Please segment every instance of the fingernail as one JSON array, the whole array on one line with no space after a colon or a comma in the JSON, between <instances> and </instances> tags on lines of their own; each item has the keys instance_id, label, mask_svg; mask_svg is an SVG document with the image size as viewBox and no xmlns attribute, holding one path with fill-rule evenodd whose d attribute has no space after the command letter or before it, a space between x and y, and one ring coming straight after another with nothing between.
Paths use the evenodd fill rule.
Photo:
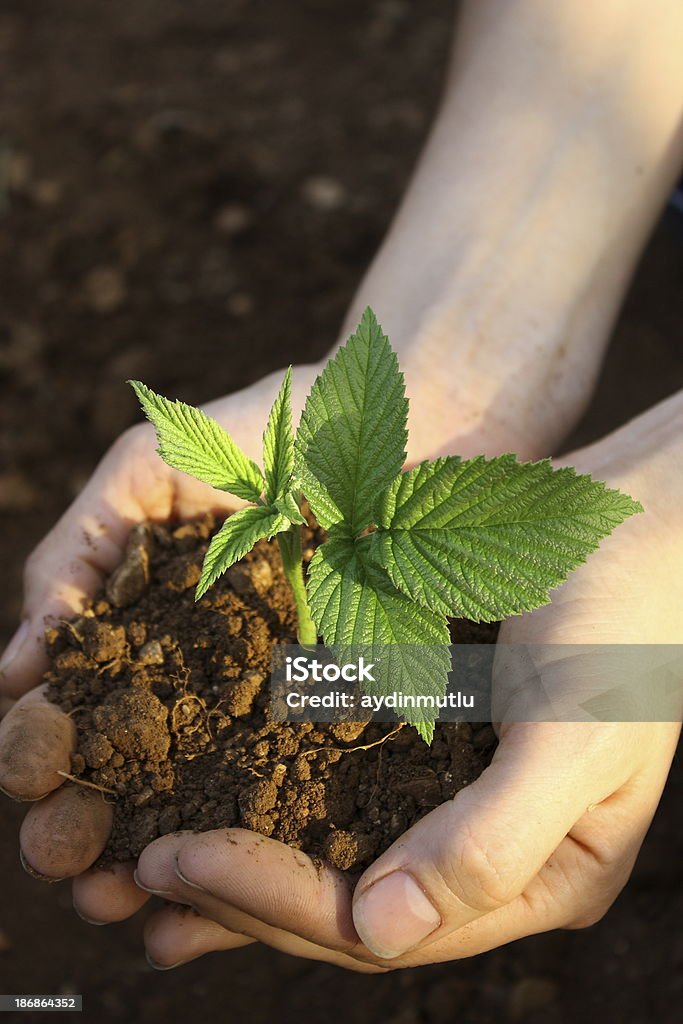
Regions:
<instances>
[{"instance_id":1,"label":"fingernail","mask_svg":"<svg viewBox=\"0 0 683 1024\"><path fill-rule=\"evenodd\" d=\"M0 785L0 793L18 803L34 803L38 802L48 795L52 791L49 791L37 797L23 797L9 791Z\"/></svg>"},{"instance_id":2,"label":"fingernail","mask_svg":"<svg viewBox=\"0 0 683 1024\"><path fill-rule=\"evenodd\" d=\"M4 651L0 660L0 673L5 673L17 657L28 636L30 627L30 620L24 619L10 641Z\"/></svg>"},{"instance_id":3,"label":"fingernail","mask_svg":"<svg viewBox=\"0 0 683 1024\"><path fill-rule=\"evenodd\" d=\"M91 918L87 916L79 910L75 903L73 903L73 908L77 916L86 923L90 925L97 926L104 926L110 922L101 921Z\"/></svg>"},{"instance_id":4,"label":"fingernail","mask_svg":"<svg viewBox=\"0 0 683 1024\"><path fill-rule=\"evenodd\" d=\"M23 851L20 847L19 853L20 861L23 868L30 876L37 880L49 883L55 883L65 880L62 878L57 878L45 875L35 870L26 859Z\"/></svg>"},{"instance_id":5,"label":"fingernail","mask_svg":"<svg viewBox=\"0 0 683 1024\"><path fill-rule=\"evenodd\" d=\"M148 893L162 898L172 900L175 898L175 894L169 890L154 889L143 883L140 879L137 869L133 873L133 879L135 883L139 888Z\"/></svg>"},{"instance_id":6,"label":"fingernail","mask_svg":"<svg viewBox=\"0 0 683 1024\"><path fill-rule=\"evenodd\" d=\"M190 887L204 894L210 895L209 891L200 885L188 879L183 873L179 865L178 856L175 857L175 872L181 882Z\"/></svg>"},{"instance_id":7,"label":"fingernail","mask_svg":"<svg viewBox=\"0 0 683 1024\"><path fill-rule=\"evenodd\" d=\"M172 970L186 963L188 961L179 961L170 965L163 965L154 960L149 953L150 952L145 951L145 955L148 965L156 971L165 971Z\"/></svg>"},{"instance_id":8,"label":"fingernail","mask_svg":"<svg viewBox=\"0 0 683 1024\"><path fill-rule=\"evenodd\" d=\"M361 939L370 951L384 959L392 959L410 950L430 935L441 923L440 915L413 877L406 872L398 870L391 873L373 884L356 900L353 910L354 924Z\"/></svg>"}]
</instances>

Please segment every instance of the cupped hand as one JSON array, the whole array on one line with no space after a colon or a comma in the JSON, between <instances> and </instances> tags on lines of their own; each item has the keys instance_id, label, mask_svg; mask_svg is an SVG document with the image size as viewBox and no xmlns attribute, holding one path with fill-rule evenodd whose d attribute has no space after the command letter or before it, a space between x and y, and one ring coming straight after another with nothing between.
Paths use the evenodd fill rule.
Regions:
<instances>
[{"instance_id":1,"label":"cupped hand","mask_svg":"<svg viewBox=\"0 0 683 1024\"><path fill-rule=\"evenodd\" d=\"M63 772L68 773L76 736L72 721L47 699L39 681L47 663L43 640L46 623L75 615L121 560L130 526L145 519L191 518L209 510L223 512L238 505L236 500L167 467L156 452L154 431L145 423L126 432L107 453L81 494L30 556L25 566L22 622L4 653L0 667L0 695L17 700L0 723L0 789L16 800L33 802L21 828L21 860L28 871L47 880L78 876L74 884L75 905L88 919L105 921L125 917L136 910L146 897L132 880L132 866L124 866L112 872L87 871L105 847L111 826L111 808L97 792L67 783ZM207 411L226 424L238 444L251 456L260 460L261 435L282 374L274 374L241 392L207 406ZM293 400L300 407L318 369L304 365L295 372Z\"/></svg>"},{"instance_id":2,"label":"cupped hand","mask_svg":"<svg viewBox=\"0 0 683 1024\"><path fill-rule=\"evenodd\" d=\"M170 967L215 949L229 949L256 939L289 953L373 972L470 956L531 933L590 925L602 916L626 882L661 795L681 728L676 722L515 722L513 711L500 727L500 742L491 765L477 781L417 823L363 874L353 892L344 876L275 841L238 829L202 834L179 833L159 839L143 852L137 868L137 884L187 908L163 910L149 918L146 934L147 953L155 966ZM591 675L591 664L571 665L564 644L680 644L682 623L674 611L683 603L683 531L678 513L683 499L683 396L667 401L596 445L568 456L566 461L640 499L646 512L624 523L556 593L552 604L503 624L501 643L558 645L555 660L546 646L546 666L551 678L582 687L571 673ZM504 664L496 673L497 706L513 708L518 689Z\"/></svg>"}]
</instances>

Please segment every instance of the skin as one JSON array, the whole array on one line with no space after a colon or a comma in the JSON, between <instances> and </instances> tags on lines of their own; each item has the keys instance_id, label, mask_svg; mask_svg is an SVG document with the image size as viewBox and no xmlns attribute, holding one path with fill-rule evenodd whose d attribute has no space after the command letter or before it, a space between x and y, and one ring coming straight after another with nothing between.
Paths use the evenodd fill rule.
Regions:
<instances>
[{"instance_id":1,"label":"skin","mask_svg":"<svg viewBox=\"0 0 683 1024\"><path fill-rule=\"evenodd\" d=\"M74 614L120 560L128 528L140 519L195 515L208 508L225 510L233 501L169 469L156 457L151 429L136 426L113 446L80 496L27 561L23 628L5 652L0 669L2 695L20 699L0 723L0 787L11 796L32 802L20 836L24 865L39 877L74 877L74 905L85 918L100 923L127 918L153 892L190 909L162 909L149 919L144 936L152 963L165 968L209 952L260 940L286 952L371 972L468 956L529 933L590 924L601 916L624 884L660 797L680 728L669 723L514 723L503 714L497 756L477 782L422 820L369 868L353 893L332 869L317 870L301 853L245 831L172 835L151 844L137 863L107 874L89 869L108 838L111 811L98 794L84 794L60 777L74 740L73 727L35 689L44 665L42 635L46 619ZM445 97L406 198L349 311L342 338L371 302L399 353L411 397L409 462L453 451L465 456L514 450L525 459L553 453L588 402L613 320L639 252L676 175L681 160L683 8L663 0L654 19L644 0L564 5L529 0L477 0L464 5ZM682 495L683 396L676 396L590 448L570 454L565 461L633 495L648 511L620 527L556 594L552 605L505 623L503 638L513 642L681 642L669 609L679 607L683 538L676 515ZM281 375L276 375L208 407L252 457L259 458L261 433ZM294 407L300 409L319 366L295 368ZM497 682L503 709L515 693L514 673L501 671ZM548 664L547 671L573 683L566 666Z\"/></svg>"}]
</instances>

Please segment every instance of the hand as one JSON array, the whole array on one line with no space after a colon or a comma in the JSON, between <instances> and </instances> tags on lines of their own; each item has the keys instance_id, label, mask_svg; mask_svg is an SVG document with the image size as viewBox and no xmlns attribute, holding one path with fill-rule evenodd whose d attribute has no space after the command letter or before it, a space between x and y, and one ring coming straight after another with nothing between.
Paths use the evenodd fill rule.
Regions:
<instances>
[{"instance_id":1,"label":"hand","mask_svg":"<svg viewBox=\"0 0 683 1024\"><path fill-rule=\"evenodd\" d=\"M363 874L353 894L342 876L329 868L318 869L306 856L272 840L236 829L203 834L180 833L159 839L144 851L137 866L137 884L193 910L162 910L150 919L145 936L149 956L158 967L177 965L210 950L231 948L256 939L292 954L319 959L361 971L379 971L470 956L526 935L560 927L577 928L599 920L625 883L660 798L680 731L678 723L541 723L503 724L494 762L476 782L416 824ZM572 454L566 461L626 491L644 503L645 514L628 521L559 589L551 605L503 624L502 643L680 643L680 623L670 613L682 603L683 532L678 515L683 495L680 454L683 443L683 396L676 396L591 448ZM500 704L515 697L515 679L498 679Z\"/></svg>"},{"instance_id":2,"label":"hand","mask_svg":"<svg viewBox=\"0 0 683 1024\"><path fill-rule=\"evenodd\" d=\"M87 916L119 919L135 911L146 897L132 882L132 866L119 867L114 874L98 872L81 874L96 860L105 845L111 828L111 809L96 792L63 783L75 741L75 729L70 719L45 699L44 689L36 686L46 665L43 637L46 621L76 615L87 596L93 595L121 559L130 526L144 519L192 518L210 509L224 512L238 504L236 500L167 467L157 455L153 429L148 424L133 427L114 444L77 500L31 555L25 567L23 622L3 656L0 674L0 695L19 699L0 723L0 789L17 800L34 801L21 830L22 861L29 872L48 879L79 876L73 886L78 901L82 899ZM227 424L238 444L259 461L262 431L282 376L276 373L242 392L206 407L209 412ZM294 377L294 401L301 407L318 367L299 367ZM107 910L99 914L100 897Z\"/></svg>"}]
</instances>

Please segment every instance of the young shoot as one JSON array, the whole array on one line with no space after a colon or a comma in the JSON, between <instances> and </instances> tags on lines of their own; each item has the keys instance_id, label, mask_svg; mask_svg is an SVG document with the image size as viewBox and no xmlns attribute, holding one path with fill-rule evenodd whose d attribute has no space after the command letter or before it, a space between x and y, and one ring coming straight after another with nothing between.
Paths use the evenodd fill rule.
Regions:
<instances>
[{"instance_id":1,"label":"young shoot","mask_svg":"<svg viewBox=\"0 0 683 1024\"><path fill-rule=\"evenodd\" d=\"M402 687L419 678L436 695L445 694L450 666L448 617L491 622L548 604L550 595L620 522L643 509L634 499L570 468L553 469L550 460L520 462L514 454L463 460L453 454L405 470L408 404L398 361L372 310L367 308L356 332L329 362L313 384L295 434L292 427L290 367L286 373L263 434L263 470L247 457L222 427L199 409L163 398L138 381L130 381L157 434L160 456L172 467L252 503L228 517L209 545L196 593L198 601L218 577L262 540L277 537L284 571L296 603L299 643L309 647L321 641L335 652L365 645L396 645ZM304 497L329 538L318 547L304 579L301 553L302 501ZM406 717L429 743L433 734L435 712L421 707ZM375 693L396 685L394 670L375 683Z\"/></svg>"}]
</instances>

